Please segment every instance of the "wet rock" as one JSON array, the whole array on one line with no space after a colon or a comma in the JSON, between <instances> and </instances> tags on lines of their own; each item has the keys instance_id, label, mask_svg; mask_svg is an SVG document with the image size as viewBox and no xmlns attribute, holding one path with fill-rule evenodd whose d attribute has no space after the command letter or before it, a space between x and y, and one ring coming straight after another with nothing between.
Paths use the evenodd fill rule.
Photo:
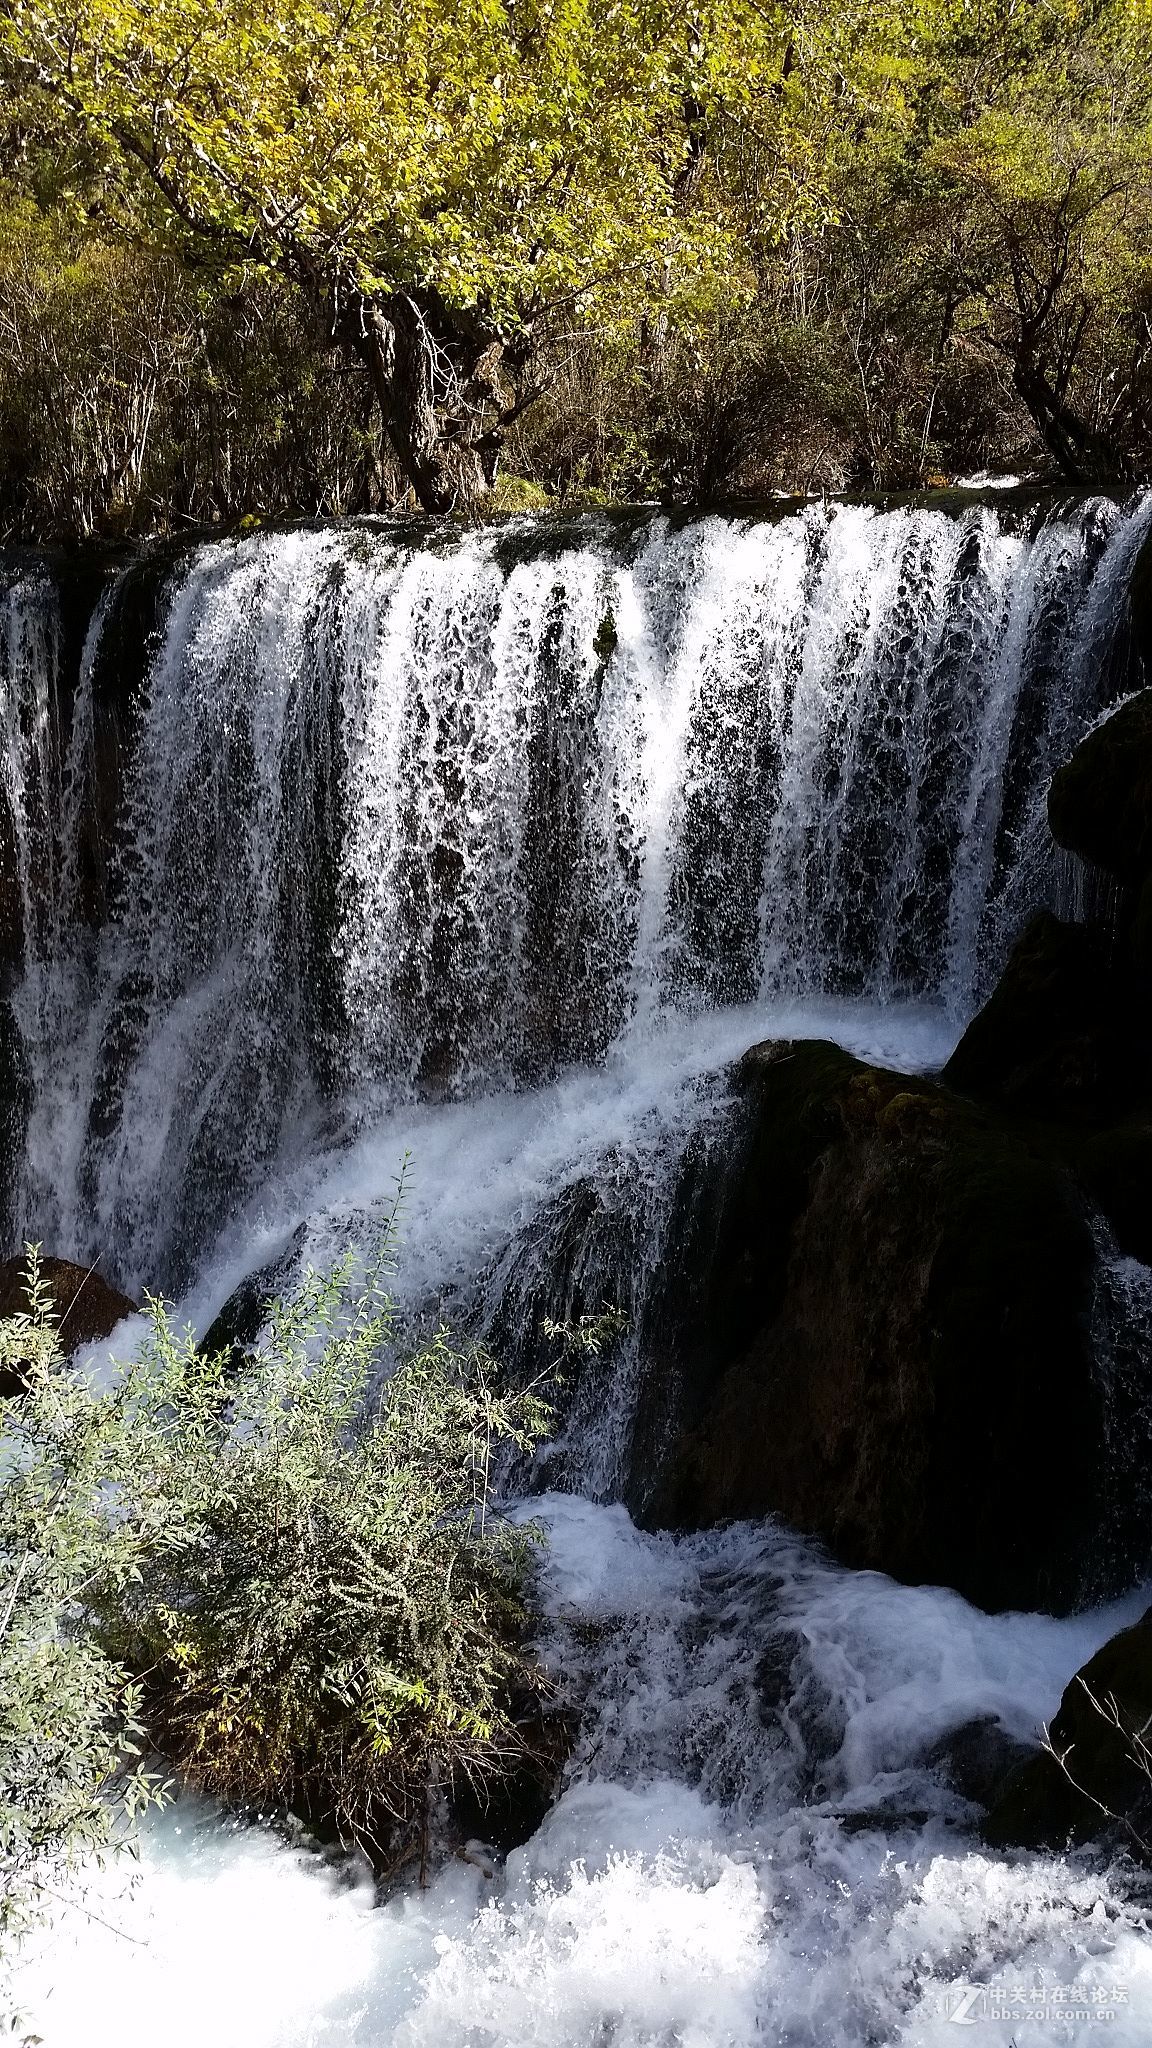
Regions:
<instances>
[{"instance_id":1,"label":"wet rock","mask_svg":"<svg viewBox=\"0 0 1152 2048\"><path fill-rule=\"evenodd\" d=\"M1089 927L1065 924L1045 911L1035 918L1018 941L996 990L968 1027L942 1074L953 1087L1031 1116L1049 1116L1084 1123L1111 1119L1131 1110L1138 1101L1152 1097L1152 1023L1123 966L1116 962L1106 934Z\"/></svg>"},{"instance_id":2,"label":"wet rock","mask_svg":"<svg viewBox=\"0 0 1152 2048\"><path fill-rule=\"evenodd\" d=\"M559 1793L564 1767L570 1757L578 1731L578 1716L554 1704L526 1703L517 1724L524 1751L512 1768L492 1780L471 1782L462 1777L453 1787L449 1804L454 1828L462 1838L476 1837L502 1857L529 1840L542 1823Z\"/></svg>"},{"instance_id":3,"label":"wet rock","mask_svg":"<svg viewBox=\"0 0 1152 2048\"><path fill-rule=\"evenodd\" d=\"M1129 699L1086 739L1053 778L1048 801L1049 824L1057 843L1111 873L1124 884L1139 887L1152 873L1152 688Z\"/></svg>"},{"instance_id":4,"label":"wet rock","mask_svg":"<svg viewBox=\"0 0 1152 2048\"><path fill-rule=\"evenodd\" d=\"M1049 1730L1050 1744L1016 1769L993 1805L982 1829L990 1846L1061 1849L1099 1836L1147 1861L1152 1861L1152 1749L1148 1748L1152 1710L1152 1613L1151 1609L1138 1623L1115 1636L1077 1673L1065 1691Z\"/></svg>"},{"instance_id":5,"label":"wet rock","mask_svg":"<svg viewBox=\"0 0 1152 2048\"><path fill-rule=\"evenodd\" d=\"M1076 1151L1076 1168L1088 1196L1107 1220L1120 1252L1152 1266L1152 1115L1145 1111L1120 1124L1087 1135Z\"/></svg>"},{"instance_id":6,"label":"wet rock","mask_svg":"<svg viewBox=\"0 0 1152 2048\"><path fill-rule=\"evenodd\" d=\"M744 1132L726 1168L706 1238L685 1248L698 1267L695 1325L686 1338L685 1379L697 1408L649 1517L696 1524L773 1512L826 1541L841 1560L911 1580L950 1584L982 1606L1066 1605L1078 1596L1086 1547L1097 1525L1103 1422L1087 1330L1095 1247L1069 1170L1015 1128L936 1083L871 1069L830 1044L804 1043L755 1047L737 1071L744 1098Z\"/></svg>"},{"instance_id":7,"label":"wet rock","mask_svg":"<svg viewBox=\"0 0 1152 2048\"><path fill-rule=\"evenodd\" d=\"M925 1754L923 1761L963 1798L985 1808L992 1804L1014 1772L1038 1753L1037 1744L1024 1742L1010 1734L994 1715L986 1715L965 1723L938 1740Z\"/></svg>"},{"instance_id":8,"label":"wet rock","mask_svg":"<svg viewBox=\"0 0 1152 2048\"><path fill-rule=\"evenodd\" d=\"M1010 1115L1019 1128L1031 1121L1031 1142L1061 1160L1075 1176L1089 1204L1105 1218L1122 1252L1152 1264L1152 1006L1106 931L1063 923L1045 912L1033 920L1015 947L999 985L964 1034L941 1076L948 1084Z\"/></svg>"},{"instance_id":9,"label":"wet rock","mask_svg":"<svg viewBox=\"0 0 1152 2048\"><path fill-rule=\"evenodd\" d=\"M207 1356L227 1351L235 1367L256 1343L266 1323L269 1307L288 1287L296 1271L306 1231L302 1224L282 1251L240 1282L225 1302L202 1338L200 1348Z\"/></svg>"},{"instance_id":10,"label":"wet rock","mask_svg":"<svg viewBox=\"0 0 1152 2048\"><path fill-rule=\"evenodd\" d=\"M757 1657L755 1672L755 1684L760 1714L766 1726L774 1729L779 1723L781 1714L790 1707L797 1685L797 1676L807 1645L801 1632L790 1627L772 1630Z\"/></svg>"},{"instance_id":11,"label":"wet rock","mask_svg":"<svg viewBox=\"0 0 1152 2048\"><path fill-rule=\"evenodd\" d=\"M52 1295L58 1320L60 1344L67 1357L109 1337L125 1317L139 1313L139 1306L95 1271L70 1261L45 1256L40 1263L41 1277ZM26 1264L22 1258L12 1258L0 1263L0 1318L10 1317L27 1311ZM19 1367L13 1365L0 1389L4 1395L19 1390Z\"/></svg>"},{"instance_id":12,"label":"wet rock","mask_svg":"<svg viewBox=\"0 0 1152 2048\"><path fill-rule=\"evenodd\" d=\"M842 1809L835 1815L845 1833L851 1835L873 1832L888 1834L898 1834L923 1828L933 1817L927 1809L902 1807L895 1805L859 1809Z\"/></svg>"},{"instance_id":13,"label":"wet rock","mask_svg":"<svg viewBox=\"0 0 1152 2048\"><path fill-rule=\"evenodd\" d=\"M1127 612L1127 678L1152 685L1152 536L1146 535L1138 551L1129 577Z\"/></svg>"}]
</instances>

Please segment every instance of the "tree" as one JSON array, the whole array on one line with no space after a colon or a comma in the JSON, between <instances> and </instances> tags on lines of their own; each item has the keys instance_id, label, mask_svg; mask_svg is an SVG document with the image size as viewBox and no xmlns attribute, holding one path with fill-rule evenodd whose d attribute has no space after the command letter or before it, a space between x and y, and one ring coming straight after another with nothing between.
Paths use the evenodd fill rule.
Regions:
<instances>
[{"instance_id":1,"label":"tree","mask_svg":"<svg viewBox=\"0 0 1152 2048\"><path fill-rule=\"evenodd\" d=\"M435 512L481 497L494 479L505 434L538 392L533 369L543 335L558 321L676 306L740 266L722 209L696 203L710 122L719 113L781 130L781 206L798 183L789 175L785 83L794 43L786 8L775 0L704 0L690 19L664 0L320 0L90 0L5 0L0 45L10 104L10 155L33 190L221 272L258 264L283 270L307 290L320 334L363 362L392 442L421 504Z\"/></svg>"},{"instance_id":2,"label":"tree","mask_svg":"<svg viewBox=\"0 0 1152 2048\"><path fill-rule=\"evenodd\" d=\"M939 0L925 12L931 29L917 90L919 117L904 153L905 172L918 190L936 189L952 218L940 268L953 323L975 328L1009 363L1012 381L1052 462L1072 482L1124 481L1146 465L1147 451L1129 445L1147 434L1149 422L1135 418L1149 356L1148 298L1152 277L1146 253L1152 203L1152 13L1128 0L987 0L974 10L956 0Z\"/></svg>"},{"instance_id":3,"label":"tree","mask_svg":"<svg viewBox=\"0 0 1152 2048\"><path fill-rule=\"evenodd\" d=\"M228 487L205 494L231 510L280 461L266 497L273 508L396 502L398 473L433 512L483 502L508 443L541 480L682 497L728 490L918 482L943 466L1041 460L1078 480L1139 476L1152 458L1152 23L1145 0L700 0L689 12L649 0L220 0L0 0L0 127L8 176L78 239L128 251L214 309L214 351L234 305L251 354L273 284L292 334L308 335L324 374L295 381L332 398L334 483L307 490L308 451L325 433L298 434L289 393L279 451L245 459L260 431L246 423ZM142 492L139 427L104 418L124 371L97 375L100 437L111 455L127 443L124 501ZM166 508L193 432L167 467L151 453L178 412L161 375L146 464ZM132 345L146 391L166 352L161 334Z\"/></svg>"}]
</instances>

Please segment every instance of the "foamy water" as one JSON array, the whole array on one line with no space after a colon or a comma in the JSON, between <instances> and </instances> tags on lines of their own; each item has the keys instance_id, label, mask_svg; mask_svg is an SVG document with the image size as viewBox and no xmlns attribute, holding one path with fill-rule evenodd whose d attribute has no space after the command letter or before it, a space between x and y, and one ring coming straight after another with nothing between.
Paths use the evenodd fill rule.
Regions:
<instances>
[{"instance_id":1,"label":"foamy water","mask_svg":"<svg viewBox=\"0 0 1152 2048\"><path fill-rule=\"evenodd\" d=\"M585 1717L565 1792L537 1834L488 1879L475 1865L454 1861L430 1886L374 1908L368 1882L341 1880L315 1855L254 1829L225 1828L210 1810L184 1801L148 1829L135 1884L123 1869L98 1881L87 1902L100 1920L69 1913L27 1968L22 1987L47 2048L321 2048L749 2048L769 2040L804 2047L950 2043L964 1996L1046 1999L1046 2015L1108 1989L1115 2018L1071 2021L1055 2037L1138 2048L1152 2034L1152 1953L1142 1913L1090 1859L987 1855L976 1842L970 1810L925 1766L924 1753L947 1730L986 1714L1020 1737L1036 1733L1078 1663L1142 1608L1139 1596L1084 1617L983 1616L950 1591L903 1588L877 1574L847 1574L771 1523L680 1539L637 1532L623 1509L554 1494L526 1507L548 1524L544 1652ZM1043 2044L1055 2038L1049 2018L987 2024L988 2039ZM775 1651L790 1673L783 1700L765 1673Z\"/></svg>"},{"instance_id":2,"label":"foamy water","mask_svg":"<svg viewBox=\"0 0 1152 2048\"><path fill-rule=\"evenodd\" d=\"M938 1006L767 1002L648 1022L623 1034L599 1066L573 1066L546 1088L492 1093L459 1103L358 1104L353 1126L308 1144L295 1169L269 1176L245 1214L225 1231L180 1310L202 1331L240 1280L283 1251L302 1230L298 1256L320 1261L346 1242L360 1240L391 1208L404 1159L411 1165L403 1209L403 1253L395 1287L402 1302L464 1289L559 1192L604 1173L607 1162L646 1151L665 1160L729 1095L727 1070L749 1047L767 1038L832 1039L867 1060L902 1071L923 1071L942 1066L957 1040L960 1022Z\"/></svg>"}]
</instances>

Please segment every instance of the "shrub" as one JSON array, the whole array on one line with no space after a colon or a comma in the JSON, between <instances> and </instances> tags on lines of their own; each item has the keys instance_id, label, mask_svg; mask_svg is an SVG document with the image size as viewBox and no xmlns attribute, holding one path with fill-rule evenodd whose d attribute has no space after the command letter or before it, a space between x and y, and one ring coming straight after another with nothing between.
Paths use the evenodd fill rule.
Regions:
<instances>
[{"instance_id":1,"label":"shrub","mask_svg":"<svg viewBox=\"0 0 1152 2048\"><path fill-rule=\"evenodd\" d=\"M87 1631L85 1603L95 1585L121 1585L134 1567L134 1539L124 1527L109 1525L103 1504L109 1480L121 1467L124 1438L115 1407L94 1400L86 1384L63 1370L50 1303L32 1256L29 1314L0 1323L0 1362L19 1366L29 1393L6 1407L0 1450L0 1965L7 1966L17 1941L83 1863L125 1847L138 1809L165 1796L160 1783L141 1766L140 1691Z\"/></svg>"},{"instance_id":2,"label":"shrub","mask_svg":"<svg viewBox=\"0 0 1152 2048\"><path fill-rule=\"evenodd\" d=\"M539 1683L526 1646L526 1591L536 1532L507 1522L493 1504L493 1456L501 1444L528 1449L545 1430L547 1412L533 1390L501 1395L492 1359L479 1347L456 1348L443 1330L391 1372L372 1401L365 1397L395 1341L391 1307L375 1273L354 1283L349 1264L327 1277L309 1274L292 1300L272 1305L264 1340L237 1368L234 1352L205 1357L155 1301L148 1340L103 1394L61 1365L43 1300L34 1311L24 1394L10 1408L3 1527L9 1580L17 1555L41 1556L50 1522L70 1500L67 1583L43 1579L44 1618L67 1640L81 1676L89 1660L104 1747L90 1776L95 1796L141 1733L190 1783L249 1810L302 1812L391 1867L423 1844L439 1795L463 1777L480 1786L522 1764L527 1743L517 1709ZM47 1758L59 1692L81 1680L53 1664L37 1714Z\"/></svg>"}]
</instances>

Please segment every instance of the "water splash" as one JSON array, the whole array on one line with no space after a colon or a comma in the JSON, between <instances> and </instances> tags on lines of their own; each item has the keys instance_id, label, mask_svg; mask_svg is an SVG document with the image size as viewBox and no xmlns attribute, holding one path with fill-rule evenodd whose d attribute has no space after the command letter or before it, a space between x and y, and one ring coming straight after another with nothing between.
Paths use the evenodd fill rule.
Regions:
<instances>
[{"instance_id":1,"label":"water splash","mask_svg":"<svg viewBox=\"0 0 1152 2048\"><path fill-rule=\"evenodd\" d=\"M771 1523L680 1539L638 1533L623 1510L558 1496L531 1505L549 1524L543 1652L584 1712L581 1741L562 1796L538 1833L487 1881L473 1864L451 1863L424 1894L410 1892L374 1910L370 1885L336 1881L320 1860L183 1803L145 1837L142 1878L134 1894L113 1876L91 1902L101 1919L65 1916L20 1985L48 2048L149 2048L159 2035L179 2048L210 2038L227 2048L723 2048L778 2041L795 2048L948 2047L967 1986L1023 2004L1011 2038L1032 2048L1054 2038L1050 2021L1027 2017L1042 1991L1050 2008L1094 2004L1096 1986L1121 1987L1107 2039L1141 2048L1152 2020L1152 1955L1141 1905L1088 1857L992 1856L980 1848L969 1809L930 1760L938 1739L976 1717L1032 1739L1076 1667L1139 1609L1136 1600L1072 1619L980 1615L955 1594L842 1571ZM1058 2037L1087 2046L1101 2030L1070 2020Z\"/></svg>"}]
</instances>

